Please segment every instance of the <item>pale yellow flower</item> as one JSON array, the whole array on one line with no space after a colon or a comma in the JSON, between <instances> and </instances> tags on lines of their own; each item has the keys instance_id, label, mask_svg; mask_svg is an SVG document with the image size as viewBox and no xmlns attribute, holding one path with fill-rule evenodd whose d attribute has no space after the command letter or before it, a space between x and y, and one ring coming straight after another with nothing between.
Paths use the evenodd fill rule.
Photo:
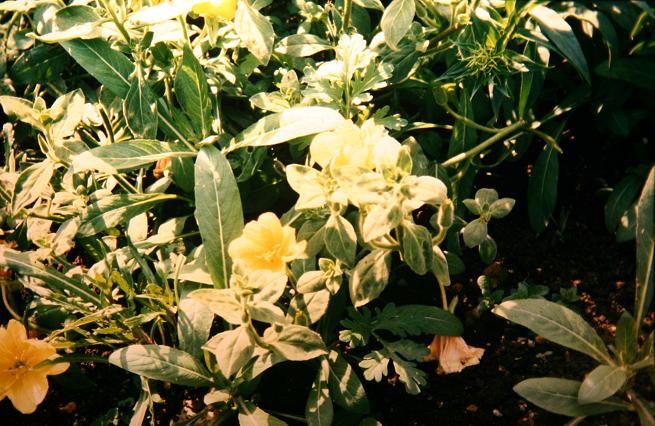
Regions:
<instances>
[{"instance_id":1,"label":"pale yellow flower","mask_svg":"<svg viewBox=\"0 0 655 426\"><path fill-rule=\"evenodd\" d=\"M193 5L192 10L195 13L206 18L221 18L227 20L231 20L234 18L237 6L237 0L211 0L207 1L198 1Z\"/></svg>"},{"instance_id":2,"label":"pale yellow flower","mask_svg":"<svg viewBox=\"0 0 655 426\"><path fill-rule=\"evenodd\" d=\"M347 120L334 130L318 134L313 140L310 146L311 159L324 168L331 164L333 168L348 166L362 167L371 170L388 165L394 165L401 147L400 143L388 135L383 126L376 125L372 120L368 120L360 127Z\"/></svg>"},{"instance_id":3,"label":"pale yellow flower","mask_svg":"<svg viewBox=\"0 0 655 426\"><path fill-rule=\"evenodd\" d=\"M425 361L438 360L440 368L446 373L453 373L462 371L463 368L479 364L481 358L485 349L468 346L462 337L458 336L435 336L429 347L431 353L424 359Z\"/></svg>"},{"instance_id":4,"label":"pale yellow flower","mask_svg":"<svg viewBox=\"0 0 655 426\"><path fill-rule=\"evenodd\" d=\"M49 343L35 339L29 339L24 326L20 322L11 319L6 327L0 327L0 400L8 397L16 409L24 414L33 413L38 405L44 400L48 389L47 375L55 375L63 373L69 367L68 363L59 363L36 368L34 367L43 361L57 356L54 347Z\"/></svg>"},{"instance_id":5,"label":"pale yellow flower","mask_svg":"<svg viewBox=\"0 0 655 426\"><path fill-rule=\"evenodd\" d=\"M274 213L268 212L260 215L257 221L250 221L245 227L241 236L230 243L228 251L233 260L252 270L269 270L275 272L284 271L286 263L296 259L305 258L306 241L297 242L294 229L289 226L282 226L280 221Z\"/></svg>"}]
</instances>

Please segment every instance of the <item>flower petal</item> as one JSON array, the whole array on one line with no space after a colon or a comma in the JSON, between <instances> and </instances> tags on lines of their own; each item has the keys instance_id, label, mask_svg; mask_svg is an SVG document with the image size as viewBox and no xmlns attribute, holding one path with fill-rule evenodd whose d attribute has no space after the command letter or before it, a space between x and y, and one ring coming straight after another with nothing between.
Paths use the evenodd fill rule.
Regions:
<instances>
[{"instance_id":1,"label":"flower petal","mask_svg":"<svg viewBox=\"0 0 655 426\"><path fill-rule=\"evenodd\" d=\"M24 414L28 414L33 413L36 409L37 405L43 401L47 393L48 387L48 383L45 375L35 372L31 372L24 375L21 379L15 382L12 387L7 390L7 395L16 409Z\"/></svg>"}]
</instances>

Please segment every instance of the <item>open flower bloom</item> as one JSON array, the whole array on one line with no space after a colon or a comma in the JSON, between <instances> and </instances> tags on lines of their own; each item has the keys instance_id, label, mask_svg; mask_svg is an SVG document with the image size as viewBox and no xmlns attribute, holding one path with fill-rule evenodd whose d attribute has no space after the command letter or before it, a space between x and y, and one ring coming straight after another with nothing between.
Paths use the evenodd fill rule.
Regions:
<instances>
[{"instance_id":1,"label":"open flower bloom","mask_svg":"<svg viewBox=\"0 0 655 426\"><path fill-rule=\"evenodd\" d=\"M0 327L0 400L8 397L16 409L25 414L33 413L38 405L44 400L48 389L47 375L55 375L63 373L69 367L68 363L59 363L36 368L36 365L50 358L57 356L54 347L49 343L35 339L28 339L25 328L20 322L11 319L6 327Z\"/></svg>"},{"instance_id":2,"label":"open flower bloom","mask_svg":"<svg viewBox=\"0 0 655 426\"><path fill-rule=\"evenodd\" d=\"M388 135L383 126L377 125L371 120L366 121L361 128L347 119L335 130L321 133L314 138L310 146L310 153L313 160L325 169L331 162L333 168L348 166L353 166L365 168L371 170L387 165L395 165L401 147L400 143Z\"/></svg>"},{"instance_id":3,"label":"open flower bloom","mask_svg":"<svg viewBox=\"0 0 655 426\"><path fill-rule=\"evenodd\" d=\"M239 262L247 268L253 270L269 270L275 272L284 271L286 263L296 259L305 258L306 241L296 242L295 231L291 226L282 226L280 221L274 213L267 212L260 215L257 221L250 221L245 227L241 236L230 243L228 251L234 261Z\"/></svg>"},{"instance_id":4,"label":"open flower bloom","mask_svg":"<svg viewBox=\"0 0 655 426\"><path fill-rule=\"evenodd\" d=\"M237 0L211 0L207 1L198 1L193 4L192 11L197 14L206 18L221 18L227 20L231 20L234 18L237 6Z\"/></svg>"},{"instance_id":5,"label":"open flower bloom","mask_svg":"<svg viewBox=\"0 0 655 426\"><path fill-rule=\"evenodd\" d=\"M458 336L435 336L429 347L431 353L423 361L438 360L440 368L446 373L451 373L460 372L463 368L479 364L481 358L485 349L468 346L462 337Z\"/></svg>"}]
</instances>

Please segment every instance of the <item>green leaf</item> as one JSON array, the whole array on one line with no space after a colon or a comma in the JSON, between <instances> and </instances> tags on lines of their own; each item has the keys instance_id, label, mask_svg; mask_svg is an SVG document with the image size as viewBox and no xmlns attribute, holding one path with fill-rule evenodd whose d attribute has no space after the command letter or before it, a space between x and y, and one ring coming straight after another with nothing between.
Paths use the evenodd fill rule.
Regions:
<instances>
[{"instance_id":1,"label":"green leaf","mask_svg":"<svg viewBox=\"0 0 655 426\"><path fill-rule=\"evenodd\" d=\"M280 333L276 335L274 339L268 342L277 353L289 360L296 361L305 361L327 353L324 342L319 334L306 327L298 325L285 325Z\"/></svg>"},{"instance_id":2,"label":"green leaf","mask_svg":"<svg viewBox=\"0 0 655 426\"><path fill-rule=\"evenodd\" d=\"M227 287L231 268L231 262L228 252L228 246L231 241L241 235L244 225L240 194L230 164L220 151L212 146L205 146L199 152L195 165L195 190L196 207L195 216L205 248L205 258L208 269L216 287L221 288Z\"/></svg>"},{"instance_id":3,"label":"green leaf","mask_svg":"<svg viewBox=\"0 0 655 426\"><path fill-rule=\"evenodd\" d=\"M514 386L513 390L522 397L541 408L554 413L569 416L586 416L627 409L628 405L619 400L608 400L598 403L587 404L583 405L578 402L578 393L581 383L577 381L558 378L542 377L544 378L532 378L523 381Z\"/></svg>"},{"instance_id":4,"label":"green leaf","mask_svg":"<svg viewBox=\"0 0 655 426\"><path fill-rule=\"evenodd\" d=\"M72 40L59 43L66 51L77 63L115 95L120 98L125 98L130 87L128 78L134 71L134 64L123 54L112 49L109 43L101 39L94 39L90 40Z\"/></svg>"},{"instance_id":5,"label":"green leaf","mask_svg":"<svg viewBox=\"0 0 655 426\"><path fill-rule=\"evenodd\" d=\"M240 38L252 55L263 65L267 65L271 55L275 37L274 29L268 19L246 2L239 1L234 21L235 29Z\"/></svg>"},{"instance_id":6,"label":"green leaf","mask_svg":"<svg viewBox=\"0 0 655 426\"><path fill-rule=\"evenodd\" d=\"M349 285L350 298L355 307L359 307L365 305L379 296L387 285L389 277L391 262L391 251L380 249L376 249L360 260L353 270Z\"/></svg>"},{"instance_id":7,"label":"green leaf","mask_svg":"<svg viewBox=\"0 0 655 426\"><path fill-rule=\"evenodd\" d=\"M11 207L14 216L22 209L30 205L43 195L45 190L49 187L54 171L54 164L49 160L45 160L23 170L16 181L13 193Z\"/></svg>"},{"instance_id":8,"label":"green leaf","mask_svg":"<svg viewBox=\"0 0 655 426\"><path fill-rule=\"evenodd\" d=\"M470 222L463 228L462 233L464 241L467 247L471 248L475 247L479 245L486 239L487 235L487 222L480 218L478 218Z\"/></svg>"},{"instance_id":9,"label":"green leaf","mask_svg":"<svg viewBox=\"0 0 655 426\"><path fill-rule=\"evenodd\" d=\"M212 112L212 106L209 89L205 72L189 46L185 44L182 60L176 74L174 85L176 98L191 121L192 125L200 130L199 134L204 138L208 136L211 132Z\"/></svg>"},{"instance_id":10,"label":"green leaf","mask_svg":"<svg viewBox=\"0 0 655 426\"><path fill-rule=\"evenodd\" d=\"M602 63L595 68L595 72L600 75L607 78L621 80L633 84L638 87L651 91L655 88L655 63L651 60L638 57L629 57L613 60L611 66L609 61Z\"/></svg>"},{"instance_id":11,"label":"green leaf","mask_svg":"<svg viewBox=\"0 0 655 426\"><path fill-rule=\"evenodd\" d=\"M375 204L365 217L362 229L363 238L364 242L368 242L387 234L401 223L402 217L402 211L399 205L395 204L388 205L380 204Z\"/></svg>"},{"instance_id":12,"label":"green leaf","mask_svg":"<svg viewBox=\"0 0 655 426\"><path fill-rule=\"evenodd\" d=\"M56 270L45 266L41 263L32 259L29 252L20 252L5 248L0 245L0 266L11 269L21 274L36 278L43 281L47 287L56 292L65 294L69 293L74 296L80 297L83 301L91 303L96 306L102 306L99 297L83 283Z\"/></svg>"},{"instance_id":13,"label":"green leaf","mask_svg":"<svg viewBox=\"0 0 655 426\"><path fill-rule=\"evenodd\" d=\"M407 305L396 307L392 302L384 307L373 324L373 330L386 330L400 337L405 337L408 335L428 334L446 336L460 336L463 331L463 326L457 317L449 312L436 307L424 305Z\"/></svg>"},{"instance_id":14,"label":"green leaf","mask_svg":"<svg viewBox=\"0 0 655 426\"><path fill-rule=\"evenodd\" d=\"M0 96L0 104L7 116L14 116L19 120L30 125L36 129L43 131L44 127L40 120L38 112L34 110L32 103L25 99L11 96Z\"/></svg>"},{"instance_id":15,"label":"green leaf","mask_svg":"<svg viewBox=\"0 0 655 426\"><path fill-rule=\"evenodd\" d=\"M559 163L558 154L551 146L546 146L539 156L530 176L528 183L528 211L530 223L533 230L538 233L543 232L546 228L554 211L557 199L557 190L559 170Z\"/></svg>"},{"instance_id":16,"label":"green leaf","mask_svg":"<svg viewBox=\"0 0 655 426\"><path fill-rule=\"evenodd\" d=\"M329 42L313 34L305 33L307 34L294 34L284 38L280 41L275 50L275 51L279 53L297 57L307 57L332 48Z\"/></svg>"},{"instance_id":17,"label":"green leaf","mask_svg":"<svg viewBox=\"0 0 655 426\"><path fill-rule=\"evenodd\" d=\"M39 45L24 52L16 59L10 70L10 78L15 84L24 85L50 82L59 79L61 73L66 67L70 61L68 54L58 45Z\"/></svg>"},{"instance_id":18,"label":"green leaf","mask_svg":"<svg viewBox=\"0 0 655 426\"><path fill-rule=\"evenodd\" d=\"M80 237L88 237L125 222L134 217L149 210L155 206L165 201L177 198L174 194L119 194L108 196L86 207L81 214L81 224L77 234Z\"/></svg>"},{"instance_id":19,"label":"green leaf","mask_svg":"<svg viewBox=\"0 0 655 426\"><path fill-rule=\"evenodd\" d=\"M137 139L124 142L111 144L92 149L72 157L72 165L75 172L81 172L89 170L96 170L110 174L115 174L140 168L162 159L171 158L193 157L197 154L190 151L183 145L179 143L172 143L153 140L141 140Z\"/></svg>"},{"instance_id":20,"label":"green leaf","mask_svg":"<svg viewBox=\"0 0 655 426\"><path fill-rule=\"evenodd\" d=\"M487 264L491 264L495 260L497 253L497 245L494 239L488 234L485 239L481 242L478 248L481 260Z\"/></svg>"},{"instance_id":21,"label":"green leaf","mask_svg":"<svg viewBox=\"0 0 655 426\"><path fill-rule=\"evenodd\" d=\"M238 420L240 426L286 426L287 423L269 414L252 403L239 400L239 409Z\"/></svg>"},{"instance_id":22,"label":"green leaf","mask_svg":"<svg viewBox=\"0 0 655 426\"><path fill-rule=\"evenodd\" d=\"M416 273L422 275L426 273L432 265L433 248L432 247L432 237L428 229L421 225L417 225L405 219L402 223L402 235L401 244L404 262Z\"/></svg>"},{"instance_id":23,"label":"green leaf","mask_svg":"<svg viewBox=\"0 0 655 426\"><path fill-rule=\"evenodd\" d=\"M636 264L636 290L634 316L635 321L634 326L634 333L637 337L641 328L642 322L651 304L653 297L655 259L655 166L653 166L650 171L642 192L636 206Z\"/></svg>"},{"instance_id":24,"label":"green leaf","mask_svg":"<svg viewBox=\"0 0 655 426\"><path fill-rule=\"evenodd\" d=\"M542 30L548 38L559 50L562 55L569 60L574 67L587 83L591 83L588 65L579 43L571 27L560 14L551 9L544 6L536 6L530 11L530 15L536 20Z\"/></svg>"},{"instance_id":25,"label":"green leaf","mask_svg":"<svg viewBox=\"0 0 655 426\"><path fill-rule=\"evenodd\" d=\"M178 385L202 387L209 386L213 384L210 374L203 365L198 362L189 354L183 351L163 345L131 345L113 352L109 357L110 363L131 372L151 379L170 382Z\"/></svg>"},{"instance_id":26,"label":"green leaf","mask_svg":"<svg viewBox=\"0 0 655 426\"><path fill-rule=\"evenodd\" d=\"M606 227L610 232L615 233L624 214L631 208L637 197L641 188L642 180L638 175L632 173L625 176L615 187L609 197L605 205L604 214Z\"/></svg>"},{"instance_id":27,"label":"green leaf","mask_svg":"<svg viewBox=\"0 0 655 426\"><path fill-rule=\"evenodd\" d=\"M393 0L384 11L380 24L381 28L384 33L385 40L391 49L398 50L398 44L408 31L414 18L416 10L415 0Z\"/></svg>"},{"instance_id":28,"label":"green leaf","mask_svg":"<svg viewBox=\"0 0 655 426\"><path fill-rule=\"evenodd\" d=\"M85 98L82 90L77 89L57 98L51 107L48 112L53 119L50 129L52 139L57 146L62 146L64 138L72 136L75 130L84 116L85 104Z\"/></svg>"},{"instance_id":29,"label":"green leaf","mask_svg":"<svg viewBox=\"0 0 655 426\"><path fill-rule=\"evenodd\" d=\"M255 343L247 327L243 325L233 330L228 330L216 335L203 347L215 354L217 364L221 372L226 378L230 378L250 361L253 355Z\"/></svg>"},{"instance_id":30,"label":"green leaf","mask_svg":"<svg viewBox=\"0 0 655 426\"><path fill-rule=\"evenodd\" d=\"M637 340L638 336L634 335L634 319L627 310L624 311L619 320L616 327L615 341L615 345L620 358L624 365L633 363L637 356L638 341Z\"/></svg>"},{"instance_id":31,"label":"green leaf","mask_svg":"<svg viewBox=\"0 0 655 426\"><path fill-rule=\"evenodd\" d=\"M327 290L322 290L304 294L296 294L289 304L288 316L292 318L294 323L307 326L316 322L324 315L328 307L330 299L330 292Z\"/></svg>"},{"instance_id":32,"label":"green leaf","mask_svg":"<svg viewBox=\"0 0 655 426\"><path fill-rule=\"evenodd\" d=\"M155 138L157 134L158 122L158 117L156 109L156 100L147 83L141 78L134 78L129 89L123 105L123 111L127 125L130 130L135 137L147 139Z\"/></svg>"},{"instance_id":33,"label":"green leaf","mask_svg":"<svg viewBox=\"0 0 655 426\"><path fill-rule=\"evenodd\" d=\"M494 313L516 323L524 326L543 337L568 348L582 352L602 363L613 364L606 347L602 340L591 326L581 317L570 309L556 303L541 299L525 299L504 302L493 309Z\"/></svg>"},{"instance_id":34,"label":"green leaf","mask_svg":"<svg viewBox=\"0 0 655 426\"><path fill-rule=\"evenodd\" d=\"M506 216L510 213L513 208L515 204L515 200L511 198L504 198L497 200L492 203L489 208L489 212L492 217L496 219L502 218Z\"/></svg>"},{"instance_id":35,"label":"green leaf","mask_svg":"<svg viewBox=\"0 0 655 426\"><path fill-rule=\"evenodd\" d=\"M380 0L354 0L354 3L361 7L380 11L384 11L384 6Z\"/></svg>"},{"instance_id":36,"label":"green leaf","mask_svg":"<svg viewBox=\"0 0 655 426\"><path fill-rule=\"evenodd\" d=\"M546 70L535 70L521 73L521 83L518 106L518 113L521 118L525 117L526 112L530 110L536 101L538 96L541 92L545 78ZM538 49L535 43L526 43L524 50L524 55L530 59L536 61L544 66L548 66L550 56L550 52L544 47Z\"/></svg>"},{"instance_id":37,"label":"green leaf","mask_svg":"<svg viewBox=\"0 0 655 426\"><path fill-rule=\"evenodd\" d=\"M94 8L84 5L70 5L57 10L53 20L52 31L40 36L34 35L35 38L46 43L56 43L80 38L85 39L90 39L97 38L102 36L102 31L100 27L102 21L100 17L96 12Z\"/></svg>"},{"instance_id":38,"label":"green leaf","mask_svg":"<svg viewBox=\"0 0 655 426\"><path fill-rule=\"evenodd\" d=\"M233 144L227 148L226 152L230 152L240 148L249 147L269 146L283 143L301 137L332 130L339 126L345 120L339 112L331 108L315 106L292 108L279 113L275 113L264 117L246 129L236 137Z\"/></svg>"},{"instance_id":39,"label":"green leaf","mask_svg":"<svg viewBox=\"0 0 655 426\"><path fill-rule=\"evenodd\" d=\"M322 357L319 369L308 396L305 408L305 417L309 426L328 426L332 424L334 413L333 406L328 386L328 382L330 371L328 360Z\"/></svg>"},{"instance_id":40,"label":"green leaf","mask_svg":"<svg viewBox=\"0 0 655 426\"><path fill-rule=\"evenodd\" d=\"M357 237L353 225L344 218L337 214L332 214L325 225L325 245L329 252L336 258L340 260L347 265L351 265L355 258L357 243Z\"/></svg>"},{"instance_id":41,"label":"green leaf","mask_svg":"<svg viewBox=\"0 0 655 426\"><path fill-rule=\"evenodd\" d=\"M432 262L430 267L432 272L435 276L440 284L444 286L448 286L451 284L449 266L446 255L445 254L438 245L433 245L433 251Z\"/></svg>"},{"instance_id":42,"label":"green leaf","mask_svg":"<svg viewBox=\"0 0 655 426\"><path fill-rule=\"evenodd\" d=\"M215 314L221 317L228 322L237 325L242 325L243 308L238 300L237 300L233 290L229 289L198 289L189 293L188 297L205 305Z\"/></svg>"},{"instance_id":43,"label":"green leaf","mask_svg":"<svg viewBox=\"0 0 655 426\"><path fill-rule=\"evenodd\" d=\"M579 389L578 394L578 402L582 404L588 404L602 401L614 395L625 383L627 379L627 374L624 368L620 366L616 366L600 365L593 370L586 376Z\"/></svg>"},{"instance_id":44,"label":"green leaf","mask_svg":"<svg viewBox=\"0 0 655 426\"><path fill-rule=\"evenodd\" d=\"M203 354L202 347L208 340L214 316L208 306L196 300L187 297L181 300L179 304L177 318L177 335L180 349L191 354L197 359L202 359Z\"/></svg>"},{"instance_id":45,"label":"green leaf","mask_svg":"<svg viewBox=\"0 0 655 426\"><path fill-rule=\"evenodd\" d=\"M361 414L365 414L369 412L370 408L365 390L359 378L352 367L340 353L332 349L328 355L329 367L329 380L330 394L335 404L350 411Z\"/></svg>"}]
</instances>

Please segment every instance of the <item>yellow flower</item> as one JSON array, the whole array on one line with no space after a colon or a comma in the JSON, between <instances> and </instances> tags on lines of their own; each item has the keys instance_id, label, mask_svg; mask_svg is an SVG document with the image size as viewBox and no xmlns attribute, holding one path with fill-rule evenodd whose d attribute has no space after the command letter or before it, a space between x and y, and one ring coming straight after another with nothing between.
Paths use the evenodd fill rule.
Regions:
<instances>
[{"instance_id":1,"label":"yellow flower","mask_svg":"<svg viewBox=\"0 0 655 426\"><path fill-rule=\"evenodd\" d=\"M347 120L335 130L318 134L313 140L310 146L310 153L313 160L325 169L331 162L333 168L348 166L362 167L371 170L387 165L394 165L401 147L400 143L388 135L383 126L377 125L371 120L366 121L361 128Z\"/></svg>"},{"instance_id":2,"label":"yellow flower","mask_svg":"<svg viewBox=\"0 0 655 426\"><path fill-rule=\"evenodd\" d=\"M45 360L57 356L54 347L49 343L35 339L28 339L24 326L16 320L10 320L6 327L0 327L0 400L8 397L16 409L25 414L33 413L38 405L44 400L48 389L47 375L55 375L63 373L69 367L68 363L59 363L36 368L35 366Z\"/></svg>"},{"instance_id":3,"label":"yellow flower","mask_svg":"<svg viewBox=\"0 0 655 426\"><path fill-rule=\"evenodd\" d=\"M432 342L429 346L431 352L423 361L438 360L440 368L446 373L460 372L463 368L479 364L481 358L485 349L468 346L462 337L456 336L435 336Z\"/></svg>"},{"instance_id":4,"label":"yellow flower","mask_svg":"<svg viewBox=\"0 0 655 426\"><path fill-rule=\"evenodd\" d=\"M233 260L238 261L250 270L269 270L275 272L284 271L286 263L296 259L305 258L306 241L296 242L295 231L291 226L282 226L277 216L271 212L267 212L260 215L257 221L250 221L245 227L241 236L231 242L228 251Z\"/></svg>"},{"instance_id":5,"label":"yellow flower","mask_svg":"<svg viewBox=\"0 0 655 426\"><path fill-rule=\"evenodd\" d=\"M206 18L221 18L227 20L231 20L234 18L237 6L237 0L211 0L207 1L199 1L194 4L192 8L193 12Z\"/></svg>"}]
</instances>

